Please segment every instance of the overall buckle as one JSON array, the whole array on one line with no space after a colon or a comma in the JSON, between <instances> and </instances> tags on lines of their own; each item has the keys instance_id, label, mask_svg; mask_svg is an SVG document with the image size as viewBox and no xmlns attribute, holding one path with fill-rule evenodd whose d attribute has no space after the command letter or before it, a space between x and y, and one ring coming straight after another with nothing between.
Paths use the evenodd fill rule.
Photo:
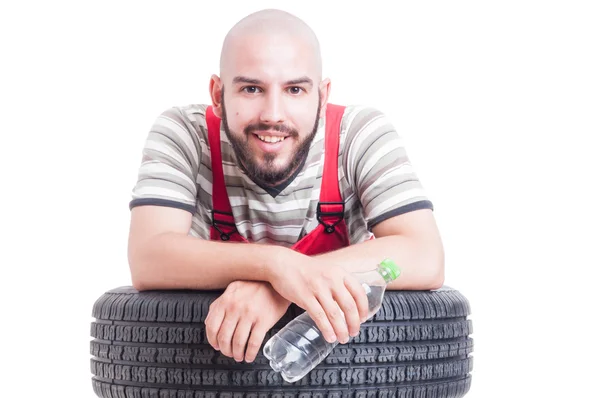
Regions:
<instances>
[{"instance_id":1,"label":"overall buckle","mask_svg":"<svg viewBox=\"0 0 600 398\"><path fill-rule=\"evenodd\" d=\"M211 212L212 221L212 225L219 233L222 241L229 241L233 233L237 232L235 223L229 222L230 221L219 220L215 218L215 214L220 215L226 216L225 219L233 219L233 214L231 213L218 211L213 209ZM219 224L225 226L231 227L233 229L229 232L226 232L219 227Z\"/></svg>"},{"instance_id":2,"label":"overall buckle","mask_svg":"<svg viewBox=\"0 0 600 398\"><path fill-rule=\"evenodd\" d=\"M319 202L317 205L317 221L325 227L325 232L329 234L334 233L335 228L338 224L343 221L344 217L345 202ZM326 211L322 210L322 205L331 206L339 206L340 210L334 210ZM323 218L324 217L338 217L337 221L331 224L327 223Z\"/></svg>"}]
</instances>

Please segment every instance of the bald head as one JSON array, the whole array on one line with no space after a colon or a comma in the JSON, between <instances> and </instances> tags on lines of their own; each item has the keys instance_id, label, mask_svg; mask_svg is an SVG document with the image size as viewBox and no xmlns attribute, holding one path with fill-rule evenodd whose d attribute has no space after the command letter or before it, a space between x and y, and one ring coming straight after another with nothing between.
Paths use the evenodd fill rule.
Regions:
<instances>
[{"instance_id":1,"label":"bald head","mask_svg":"<svg viewBox=\"0 0 600 398\"><path fill-rule=\"evenodd\" d=\"M256 46L258 42L267 45L271 44L275 41L287 40L289 46L297 46L299 51L311 57L311 62L314 62L314 67L320 79L322 72L322 63L319 42L313 30L303 21L297 17L287 12L275 9L266 9L248 15L233 26L226 36L223 43L220 61L220 72L222 77L227 75L231 66L236 64L239 60L238 53L242 50L247 50L249 46Z\"/></svg>"}]
</instances>

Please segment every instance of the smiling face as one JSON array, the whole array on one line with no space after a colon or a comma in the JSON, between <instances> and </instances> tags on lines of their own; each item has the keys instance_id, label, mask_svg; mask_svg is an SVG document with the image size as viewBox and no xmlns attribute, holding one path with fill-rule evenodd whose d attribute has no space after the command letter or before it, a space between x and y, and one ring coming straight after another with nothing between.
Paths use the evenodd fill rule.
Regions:
<instances>
[{"instance_id":1,"label":"smiling face","mask_svg":"<svg viewBox=\"0 0 600 398\"><path fill-rule=\"evenodd\" d=\"M274 186L284 181L292 175L307 157L312 142L317 132L319 121L319 109L321 105L320 96L317 106L312 113L313 125L308 134L301 134L298 129L288 124L273 124L261 121L256 123L250 122L243 128L242 133L232 131L228 121L228 113L223 91L223 117L224 129L237 157L244 167L250 178L259 185ZM253 86L252 91L258 90Z\"/></svg>"},{"instance_id":2,"label":"smiling face","mask_svg":"<svg viewBox=\"0 0 600 398\"><path fill-rule=\"evenodd\" d=\"M322 100L328 98L329 80L321 82L321 67L314 43L301 36L280 31L277 35L266 32L238 35L227 42L227 52L223 54L221 77L212 76L211 87L216 114L221 117L225 130L238 158L245 168L250 178L259 184L273 186L289 178L305 159L316 132L324 108Z\"/></svg>"}]
</instances>

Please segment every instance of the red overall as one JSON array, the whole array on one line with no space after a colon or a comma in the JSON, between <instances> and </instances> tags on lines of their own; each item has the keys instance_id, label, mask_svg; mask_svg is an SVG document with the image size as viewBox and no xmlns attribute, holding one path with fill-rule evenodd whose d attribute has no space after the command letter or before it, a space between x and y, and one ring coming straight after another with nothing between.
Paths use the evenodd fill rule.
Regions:
<instances>
[{"instance_id":1,"label":"red overall","mask_svg":"<svg viewBox=\"0 0 600 398\"><path fill-rule=\"evenodd\" d=\"M346 224L344 218L344 206L339 189L338 178L338 157L340 125L344 110L343 106L328 104L326 114L325 151L325 161L319 202L317 206L317 219L319 224L316 228L293 245L292 249L307 255L315 255L339 249L349 245L349 239ZM212 222L210 233L211 240L217 240L249 243L248 240L239 234L236 227L224 180L220 141L220 119L214 114L211 106L206 109L206 117L211 155L213 178L212 199L213 203Z\"/></svg>"}]
</instances>

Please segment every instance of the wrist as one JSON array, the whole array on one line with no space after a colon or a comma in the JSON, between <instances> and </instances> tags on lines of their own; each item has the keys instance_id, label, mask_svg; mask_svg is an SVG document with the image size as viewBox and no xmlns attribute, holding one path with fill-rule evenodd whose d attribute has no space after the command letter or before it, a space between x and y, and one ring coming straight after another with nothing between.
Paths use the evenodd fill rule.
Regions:
<instances>
[{"instance_id":1,"label":"wrist","mask_svg":"<svg viewBox=\"0 0 600 398\"><path fill-rule=\"evenodd\" d=\"M263 269L264 280L270 283L272 286L279 281L281 273L296 263L295 258L300 254L288 248L279 246L271 246L269 251L266 254Z\"/></svg>"}]
</instances>

